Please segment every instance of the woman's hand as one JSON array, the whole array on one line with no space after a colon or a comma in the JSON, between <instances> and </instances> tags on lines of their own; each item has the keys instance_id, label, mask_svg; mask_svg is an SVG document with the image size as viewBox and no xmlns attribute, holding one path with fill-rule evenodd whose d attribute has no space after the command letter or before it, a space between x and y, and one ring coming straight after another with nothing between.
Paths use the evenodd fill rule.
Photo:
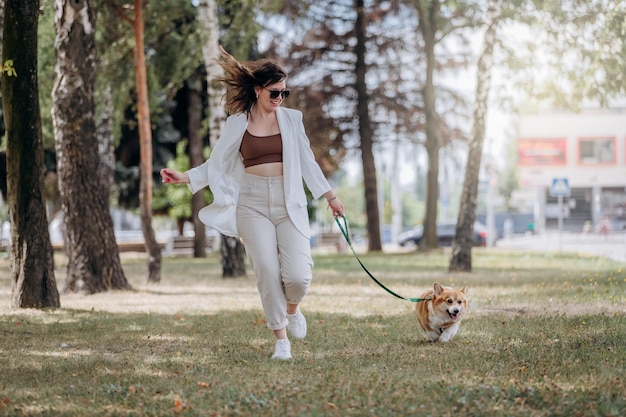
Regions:
<instances>
[{"instance_id":1,"label":"woman's hand","mask_svg":"<svg viewBox=\"0 0 626 417\"><path fill-rule=\"evenodd\" d=\"M167 168L163 168L160 172L161 177L163 183L172 184L187 184L190 182L189 177L186 173L182 173L178 171L171 169Z\"/></svg>"},{"instance_id":2,"label":"woman's hand","mask_svg":"<svg viewBox=\"0 0 626 417\"><path fill-rule=\"evenodd\" d=\"M339 198L335 195L330 198L327 199L328 205L328 206L331 210L334 217L339 217L344 216L345 213L345 209L343 204Z\"/></svg>"}]
</instances>

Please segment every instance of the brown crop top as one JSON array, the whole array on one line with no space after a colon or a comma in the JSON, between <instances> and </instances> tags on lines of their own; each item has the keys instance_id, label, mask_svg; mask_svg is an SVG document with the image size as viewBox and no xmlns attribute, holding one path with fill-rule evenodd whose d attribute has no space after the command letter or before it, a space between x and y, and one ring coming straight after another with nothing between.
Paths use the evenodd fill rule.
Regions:
<instances>
[{"instance_id":1,"label":"brown crop top","mask_svg":"<svg viewBox=\"0 0 626 417\"><path fill-rule=\"evenodd\" d=\"M246 130L243 136L240 148L240 152L243 158L244 167L248 168L248 167L265 163L282 162L282 141L280 133L269 136L255 136L251 134Z\"/></svg>"}]
</instances>

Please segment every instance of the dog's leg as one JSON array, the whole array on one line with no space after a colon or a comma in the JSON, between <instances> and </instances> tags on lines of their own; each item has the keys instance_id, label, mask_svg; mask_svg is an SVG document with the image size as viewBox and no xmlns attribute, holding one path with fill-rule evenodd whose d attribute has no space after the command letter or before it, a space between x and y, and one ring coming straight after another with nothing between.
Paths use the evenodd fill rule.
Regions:
<instances>
[{"instance_id":1,"label":"dog's leg","mask_svg":"<svg viewBox=\"0 0 626 417\"><path fill-rule=\"evenodd\" d=\"M439 339L440 342L448 342L451 338L455 336L459 328L460 324L460 322L456 322L456 323L449 327L445 329L444 330L441 335Z\"/></svg>"},{"instance_id":2,"label":"dog's leg","mask_svg":"<svg viewBox=\"0 0 626 417\"><path fill-rule=\"evenodd\" d=\"M440 335L437 331L431 330L427 331L425 331L425 333L429 341L433 342L437 342L439 340L440 336Z\"/></svg>"}]
</instances>

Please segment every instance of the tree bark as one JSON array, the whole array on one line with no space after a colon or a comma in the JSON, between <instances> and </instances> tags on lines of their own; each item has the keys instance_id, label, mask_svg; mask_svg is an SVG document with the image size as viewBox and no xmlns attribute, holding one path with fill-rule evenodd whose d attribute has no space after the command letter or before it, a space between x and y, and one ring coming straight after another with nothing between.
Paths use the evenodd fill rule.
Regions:
<instances>
[{"instance_id":1,"label":"tree bark","mask_svg":"<svg viewBox=\"0 0 626 417\"><path fill-rule=\"evenodd\" d=\"M220 136L225 117L225 113L221 103L221 99L225 92L222 86L213 82L214 79L222 75L222 70L216 59L219 54L219 27L216 0L200 0L198 14L200 21L200 27L204 30L202 51L204 59L207 76L208 109L209 125L209 141L211 148L215 145ZM221 242L221 247L223 274L223 278L245 276L245 252L243 244L239 239L222 235Z\"/></svg>"},{"instance_id":2,"label":"tree bark","mask_svg":"<svg viewBox=\"0 0 626 417\"><path fill-rule=\"evenodd\" d=\"M471 252L473 245L473 231L477 202L478 186L485 131L485 122L488 105L488 99L491 81L491 69L493 65L493 52L497 37L497 27L503 0L494 0L489 3L487 14L487 28L485 32L483 51L478 61L475 105L473 115L472 137L469 143L469 150L462 194L449 267L449 271L461 271L472 272L472 259Z\"/></svg>"},{"instance_id":3,"label":"tree bark","mask_svg":"<svg viewBox=\"0 0 626 417\"><path fill-rule=\"evenodd\" d=\"M196 80L198 82L190 81L188 91L188 115L189 151L190 166L194 167L204 163L203 148L203 141L200 133L202 120L202 106L201 89L202 83ZM197 258L200 257L206 257L206 233L205 226L198 217L198 213L206 204L203 191L199 191L194 194L191 199L192 211L192 220L194 227L194 241L193 256Z\"/></svg>"},{"instance_id":4,"label":"tree bark","mask_svg":"<svg viewBox=\"0 0 626 417\"><path fill-rule=\"evenodd\" d=\"M0 47L2 46L3 42L4 23L5 9L5 3L4 1L0 1L0 26L1 24L0 28ZM2 56L1 49L0 51L0 57ZM0 63L4 64L4 60Z\"/></svg>"},{"instance_id":5,"label":"tree bark","mask_svg":"<svg viewBox=\"0 0 626 417\"><path fill-rule=\"evenodd\" d=\"M60 300L55 278L52 246L50 240L43 191L44 164L38 91L37 58L37 33L40 1L36 0L5 0L3 31L2 63L12 58L17 77L2 75L1 87L7 139L7 179L9 212L11 224L12 290L11 304L13 308L60 308Z\"/></svg>"},{"instance_id":6,"label":"tree bark","mask_svg":"<svg viewBox=\"0 0 626 417\"><path fill-rule=\"evenodd\" d=\"M55 0L55 15L56 35L55 46L57 57L55 68L56 78L52 93L53 101L53 118L59 187L64 216L68 262L65 290L75 292L79 291L91 294L112 289L131 289L122 268L109 206L109 178L103 174L103 163L100 158L95 119L94 91L96 64L95 25L95 12L89 0Z\"/></svg>"},{"instance_id":7,"label":"tree bark","mask_svg":"<svg viewBox=\"0 0 626 417\"><path fill-rule=\"evenodd\" d=\"M238 238L222 235L221 248L223 274L223 278L234 278L242 276L245 276L246 272L245 267L245 253L243 245Z\"/></svg>"},{"instance_id":8,"label":"tree bark","mask_svg":"<svg viewBox=\"0 0 626 417\"><path fill-rule=\"evenodd\" d=\"M214 79L222 75L222 70L216 59L219 55L219 28L216 0L200 0L198 8L198 15L203 33L203 40L202 49L207 77L208 111L209 115L209 141L211 148L215 145L220 136L225 117L225 113L221 104L221 99L225 92L224 88L219 84L213 82Z\"/></svg>"},{"instance_id":9,"label":"tree bark","mask_svg":"<svg viewBox=\"0 0 626 417\"><path fill-rule=\"evenodd\" d=\"M97 127L98 149L100 164L100 176L103 184L102 187L107 190L110 197L111 188L114 184L115 162L115 156L113 117L113 108L111 86L106 86L103 92L101 108L99 112Z\"/></svg>"},{"instance_id":10,"label":"tree bark","mask_svg":"<svg viewBox=\"0 0 626 417\"><path fill-rule=\"evenodd\" d=\"M365 56L366 46L366 27L364 5L364 0L355 0L355 4L357 15L355 27L357 41L356 46L356 69L357 111L359 122L360 148L362 159L368 235L368 251L373 252L382 250L378 201L377 178L373 149L373 131L371 126L368 108L369 97L365 80L366 70Z\"/></svg>"},{"instance_id":11,"label":"tree bark","mask_svg":"<svg viewBox=\"0 0 626 417\"><path fill-rule=\"evenodd\" d=\"M434 50L436 42L435 36L438 30L437 23L439 18L440 0L433 0L429 9L423 0L416 0L419 19L419 25L424 41L424 48L426 60L426 80L423 91L425 118L425 129L426 137L425 146L428 158L425 211L425 215L423 223L424 236L420 245L422 249L438 248L438 242L436 230L439 193L439 152L441 148L439 134L440 121L436 109L436 95L433 78L436 64Z\"/></svg>"},{"instance_id":12,"label":"tree bark","mask_svg":"<svg viewBox=\"0 0 626 417\"><path fill-rule=\"evenodd\" d=\"M146 251L149 255L148 262L148 282L156 283L161 281L161 264L162 256L161 249L156 239L152 224L152 186L153 182L152 163L152 138L146 69L144 37L143 0L134 0L134 12L133 27L135 39L134 55L137 96L137 110L140 144L140 214L143 234L145 242Z\"/></svg>"}]
</instances>

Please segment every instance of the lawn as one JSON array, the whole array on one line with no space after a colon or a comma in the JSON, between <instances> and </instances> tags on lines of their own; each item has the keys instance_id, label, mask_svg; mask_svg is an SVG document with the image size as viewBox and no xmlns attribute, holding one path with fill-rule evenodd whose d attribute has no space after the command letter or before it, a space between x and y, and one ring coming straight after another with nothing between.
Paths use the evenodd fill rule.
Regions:
<instances>
[{"instance_id":1,"label":"lawn","mask_svg":"<svg viewBox=\"0 0 626 417\"><path fill-rule=\"evenodd\" d=\"M214 255L202 260L181 257L164 259L161 285L145 285L146 261L142 258L124 258L124 269L135 290L92 295L62 294L62 308L56 311L10 310L10 262L0 260L0 416L518 416L626 416L626 265L602 258L562 254L522 253L474 249L474 273L447 274L448 252L362 255L362 260L376 277L405 297L416 297L435 281L458 287L468 285L470 312L455 338L445 345L427 342L413 315L414 304L390 296L371 281L351 255L316 255L315 280L302 308L309 322L309 334L304 341L292 340L294 361L272 362L273 340L265 325L252 273L248 278L225 280L220 277L219 258ZM61 287L65 272L64 258L57 256L57 279Z\"/></svg>"}]
</instances>

